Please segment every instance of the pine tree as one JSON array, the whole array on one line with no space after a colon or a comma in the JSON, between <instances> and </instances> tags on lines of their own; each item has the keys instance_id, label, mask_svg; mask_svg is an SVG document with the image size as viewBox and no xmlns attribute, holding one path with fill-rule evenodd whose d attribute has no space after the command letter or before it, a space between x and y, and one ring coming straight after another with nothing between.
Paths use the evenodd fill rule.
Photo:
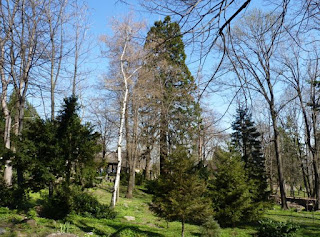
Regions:
<instances>
[{"instance_id":1,"label":"pine tree","mask_svg":"<svg viewBox=\"0 0 320 237\"><path fill-rule=\"evenodd\" d=\"M184 51L184 45L181 34L179 24L171 21L170 17L167 16L163 21L157 21L148 33L145 47L149 54L146 64L146 68L152 73L153 77L152 85L158 87L159 94L155 96L156 103L159 107L159 115L160 119L159 123L160 145L160 172L163 172L164 163L171 151L178 145L190 146L193 142L199 111L199 107L194 98L194 94L196 89L194 79L186 64L186 55Z\"/></svg>"},{"instance_id":2,"label":"pine tree","mask_svg":"<svg viewBox=\"0 0 320 237\"><path fill-rule=\"evenodd\" d=\"M262 152L261 143L259 139L260 138L260 134L257 130L247 109L239 108L237 111L236 121L231 125L234 131L231 136L232 140L232 143L236 150L240 152L242 156L242 161L244 162L247 173L249 179L255 183L256 191L257 195L256 200L266 201L268 197L267 186L267 181L265 167L265 159Z\"/></svg>"}]
</instances>

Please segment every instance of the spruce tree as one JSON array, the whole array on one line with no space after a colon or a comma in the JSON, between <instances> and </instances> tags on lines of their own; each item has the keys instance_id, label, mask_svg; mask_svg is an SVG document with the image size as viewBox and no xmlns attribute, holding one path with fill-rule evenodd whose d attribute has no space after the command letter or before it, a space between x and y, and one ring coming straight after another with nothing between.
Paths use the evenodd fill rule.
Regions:
<instances>
[{"instance_id":1,"label":"spruce tree","mask_svg":"<svg viewBox=\"0 0 320 237\"><path fill-rule=\"evenodd\" d=\"M263 155L261 145L260 138L260 134L257 130L247 109L239 108L237 112L236 120L233 122L232 127L234 131L231 136L232 140L232 144L236 150L241 153L241 157L248 175L248 179L249 179L255 183L256 191L256 200L259 201L259 200L263 201L267 200L268 196L267 190L267 181L265 167L265 159Z\"/></svg>"},{"instance_id":2,"label":"spruce tree","mask_svg":"<svg viewBox=\"0 0 320 237\"><path fill-rule=\"evenodd\" d=\"M171 21L170 17L167 16L163 21L157 21L148 33L146 41L145 48L150 54L146 61L146 68L153 74L153 80L152 84L158 89L158 94L153 96L152 100L156 100L156 103L159 107L160 162L160 172L163 172L164 163L173 148L178 145L189 146L193 143L196 125L199 112L199 107L194 98L196 87L193 77L186 64L186 55L184 49L184 45L181 34L179 24Z\"/></svg>"},{"instance_id":3,"label":"spruce tree","mask_svg":"<svg viewBox=\"0 0 320 237\"><path fill-rule=\"evenodd\" d=\"M182 236L184 236L184 226L185 222L194 222L199 223L203 222L212 214L211 210L210 199L206 195L206 185L204 180L200 178L198 169L196 168L194 160L188 153L187 149L183 147L179 147L173 151L166 161L165 168L168 172L164 175L161 175L159 179L155 182L153 188L154 192L152 201L151 208L157 215L164 218L169 221L180 221L182 224Z\"/></svg>"},{"instance_id":4,"label":"spruce tree","mask_svg":"<svg viewBox=\"0 0 320 237\"><path fill-rule=\"evenodd\" d=\"M254 208L252 198L253 196L251 192L252 183L247 181L247 175L244 168L244 162L241 161L241 156L239 152L233 150L227 151L219 149L215 152L213 161L215 169L214 168L212 177L209 181L208 190L209 195L211 198L214 212L214 216L221 226L233 226L244 221L249 221L255 219L259 210ZM257 211L253 213L251 210Z\"/></svg>"}]
</instances>

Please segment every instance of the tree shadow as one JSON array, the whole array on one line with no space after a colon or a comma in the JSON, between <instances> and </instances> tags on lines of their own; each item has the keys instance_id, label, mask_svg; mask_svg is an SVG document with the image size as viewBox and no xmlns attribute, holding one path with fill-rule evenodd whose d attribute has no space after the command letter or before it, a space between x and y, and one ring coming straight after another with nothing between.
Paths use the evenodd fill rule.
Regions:
<instances>
[{"instance_id":1,"label":"tree shadow","mask_svg":"<svg viewBox=\"0 0 320 237\"><path fill-rule=\"evenodd\" d=\"M304 235L301 236L312 237L319 237L320 235L320 233L319 224L315 223L309 223L305 224L299 223L298 224L300 227L300 231L298 231Z\"/></svg>"},{"instance_id":2,"label":"tree shadow","mask_svg":"<svg viewBox=\"0 0 320 237\"><path fill-rule=\"evenodd\" d=\"M85 232L92 232L100 236L110 236L115 237L120 236L120 234L127 231L132 232L136 234L151 237L164 237L164 235L160 234L150 231L146 231L142 230L138 227L125 225L121 223L117 224L117 223L112 224L108 224L108 226L114 229L116 231L113 233L107 232L104 230L100 229L95 226L88 225L84 220L81 220L76 223L72 223L75 225L80 229Z\"/></svg>"},{"instance_id":3,"label":"tree shadow","mask_svg":"<svg viewBox=\"0 0 320 237\"><path fill-rule=\"evenodd\" d=\"M202 236L200 233L196 232L191 232L192 236L198 236L198 237Z\"/></svg>"},{"instance_id":4,"label":"tree shadow","mask_svg":"<svg viewBox=\"0 0 320 237\"><path fill-rule=\"evenodd\" d=\"M137 227L131 226L127 226L119 229L114 233L110 236L112 237L116 237L121 236L121 233L128 231L138 235L139 236L141 235L151 237L164 237L164 235L149 231L145 231L141 230Z\"/></svg>"},{"instance_id":5,"label":"tree shadow","mask_svg":"<svg viewBox=\"0 0 320 237\"><path fill-rule=\"evenodd\" d=\"M111 233L109 233L103 230L96 227L91 226L87 224L84 220L80 220L80 221L76 223L72 223L75 225L80 229L85 232L87 233L89 232L93 232L97 235L102 236L110 236Z\"/></svg>"}]
</instances>

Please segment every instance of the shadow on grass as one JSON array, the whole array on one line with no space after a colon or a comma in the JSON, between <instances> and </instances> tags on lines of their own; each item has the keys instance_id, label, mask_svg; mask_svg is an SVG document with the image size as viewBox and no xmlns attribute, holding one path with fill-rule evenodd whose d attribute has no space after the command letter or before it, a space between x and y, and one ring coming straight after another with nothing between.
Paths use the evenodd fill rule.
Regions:
<instances>
[{"instance_id":1,"label":"shadow on grass","mask_svg":"<svg viewBox=\"0 0 320 237\"><path fill-rule=\"evenodd\" d=\"M103 236L109 236L116 237L121 235L119 234L128 233L132 233L150 237L163 237L165 236L151 231L145 231L136 226L125 225L121 223L117 224L117 223L112 224L108 224L108 227L111 227L116 232L111 233L104 230L93 225L87 224L87 222L83 220L81 220L73 223L75 225L80 229L86 233L91 232L95 233L96 235Z\"/></svg>"},{"instance_id":2,"label":"shadow on grass","mask_svg":"<svg viewBox=\"0 0 320 237\"><path fill-rule=\"evenodd\" d=\"M320 235L320 231L319 224L314 223L302 224L301 223L299 224L300 228L299 233L303 234L300 236L309 237L319 237Z\"/></svg>"},{"instance_id":3,"label":"shadow on grass","mask_svg":"<svg viewBox=\"0 0 320 237\"><path fill-rule=\"evenodd\" d=\"M131 226L127 226L119 229L114 233L110 236L112 237L116 237L121 236L122 233L132 233L144 236L153 237L164 237L164 235L163 235L149 231L145 231L141 230L137 227Z\"/></svg>"},{"instance_id":4,"label":"shadow on grass","mask_svg":"<svg viewBox=\"0 0 320 237\"><path fill-rule=\"evenodd\" d=\"M200 233L196 232L191 232L192 236L198 236L198 237L202 236Z\"/></svg>"},{"instance_id":5,"label":"shadow on grass","mask_svg":"<svg viewBox=\"0 0 320 237\"><path fill-rule=\"evenodd\" d=\"M111 233L106 232L106 231L96 227L88 225L84 220L81 220L77 222L73 222L74 226L75 225L84 232L89 233L89 232L93 232L97 235L102 236L110 236Z\"/></svg>"},{"instance_id":6,"label":"shadow on grass","mask_svg":"<svg viewBox=\"0 0 320 237\"><path fill-rule=\"evenodd\" d=\"M290 214L286 215L284 214L280 214L276 213L278 214L267 214L267 216L271 217L273 216L289 218L296 219L306 219L310 220L319 221L320 219L318 217L308 216L301 216L301 215L299 216Z\"/></svg>"}]
</instances>

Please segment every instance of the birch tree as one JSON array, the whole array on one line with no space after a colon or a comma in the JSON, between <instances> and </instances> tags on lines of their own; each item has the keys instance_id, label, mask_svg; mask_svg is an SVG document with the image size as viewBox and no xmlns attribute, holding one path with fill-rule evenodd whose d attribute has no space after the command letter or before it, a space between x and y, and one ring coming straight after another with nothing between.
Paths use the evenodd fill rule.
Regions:
<instances>
[{"instance_id":1,"label":"birch tree","mask_svg":"<svg viewBox=\"0 0 320 237\"><path fill-rule=\"evenodd\" d=\"M120 177L122 162L123 129L124 130L129 91L129 88L132 83L132 81L142 67L141 62L142 52L138 46L141 45L137 37L139 35L139 31L143 28L144 24L139 22L137 23L133 22L132 17L127 17L120 21L113 18L112 24L113 36L111 37L104 36L102 40L106 45L108 49L107 56L110 60L110 64L113 71L114 79L121 81L120 86L121 93L120 108L119 115L120 113L120 121L118 133L117 150L118 161L115 181L111 201L111 207L114 208L117 202L119 197Z\"/></svg>"}]
</instances>

